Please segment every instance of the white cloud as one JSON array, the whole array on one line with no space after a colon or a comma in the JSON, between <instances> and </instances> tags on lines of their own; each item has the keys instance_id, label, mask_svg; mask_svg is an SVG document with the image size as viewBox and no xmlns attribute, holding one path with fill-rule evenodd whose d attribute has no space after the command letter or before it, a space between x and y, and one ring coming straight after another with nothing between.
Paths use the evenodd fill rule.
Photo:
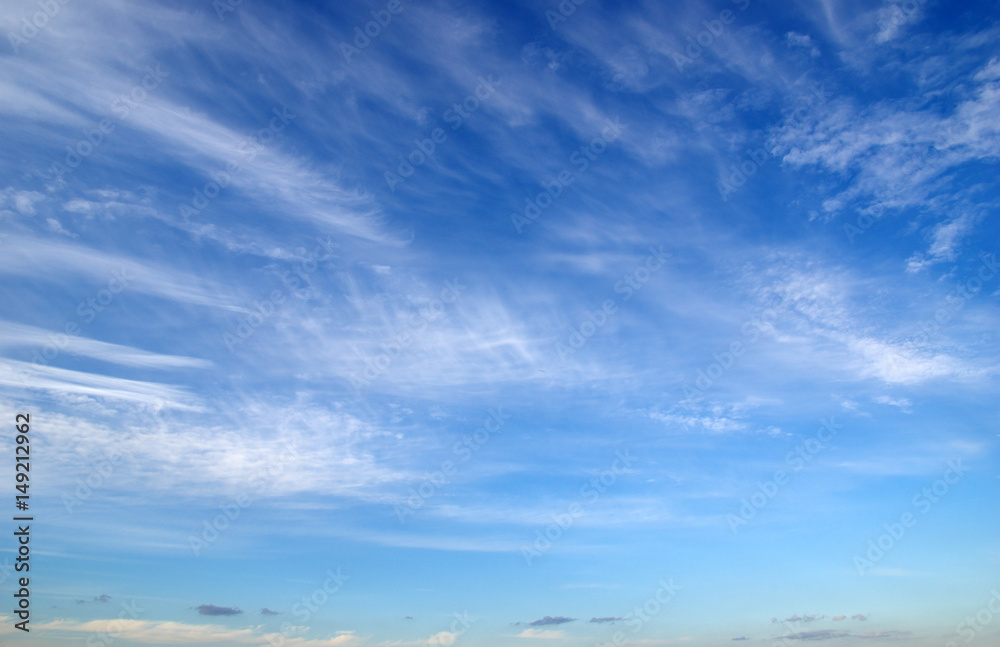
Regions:
<instances>
[{"instance_id":1,"label":"white cloud","mask_svg":"<svg viewBox=\"0 0 1000 647\"><path fill-rule=\"evenodd\" d=\"M6 213L13 214L6 208L13 208L19 215L28 216L32 216L36 214L35 205L45 199L45 195L35 191L29 191L19 190L12 187L8 187L0 192L0 214Z\"/></svg>"},{"instance_id":2,"label":"white cloud","mask_svg":"<svg viewBox=\"0 0 1000 647\"><path fill-rule=\"evenodd\" d=\"M810 56L817 57L821 55L821 53L814 43L811 37L805 34L801 34L791 31L786 34L786 40L789 45L806 49L810 52Z\"/></svg>"},{"instance_id":3,"label":"white cloud","mask_svg":"<svg viewBox=\"0 0 1000 647\"><path fill-rule=\"evenodd\" d=\"M49 231L72 238L77 238L78 235L66 230L58 220L54 218L47 218L46 221Z\"/></svg>"},{"instance_id":4,"label":"white cloud","mask_svg":"<svg viewBox=\"0 0 1000 647\"><path fill-rule=\"evenodd\" d=\"M201 406L198 399L182 387L113 377L13 360L0 360L0 384L10 390L17 390L22 393L34 391L87 396L160 406L165 405L182 409L199 410Z\"/></svg>"},{"instance_id":5,"label":"white cloud","mask_svg":"<svg viewBox=\"0 0 1000 647\"><path fill-rule=\"evenodd\" d=\"M679 426L685 429L701 430L710 434L723 434L747 431L750 426L747 422L725 417L669 414L654 412L649 417L671 426Z\"/></svg>"},{"instance_id":6,"label":"white cloud","mask_svg":"<svg viewBox=\"0 0 1000 647\"><path fill-rule=\"evenodd\" d=\"M926 255L917 253L908 260L907 272L915 272L921 270L933 263L945 261L954 261L959 250L963 238L971 232L977 219L969 213L965 213L935 226L931 236L932 242Z\"/></svg>"},{"instance_id":7,"label":"white cloud","mask_svg":"<svg viewBox=\"0 0 1000 647\"><path fill-rule=\"evenodd\" d=\"M61 352L100 360L125 366L162 369L175 368L208 368L212 366L211 361L196 358L159 354L131 347L114 344L79 336L71 336L3 320L3 326L0 330L0 349L27 347L41 348L53 344L53 339L62 339L65 343L60 345Z\"/></svg>"},{"instance_id":8,"label":"white cloud","mask_svg":"<svg viewBox=\"0 0 1000 647\"><path fill-rule=\"evenodd\" d=\"M903 208L918 208L936 215L962 208L964 195L954 189L948 172L965 164L996 158L1000 153L1000 126L991 116L1000 112L1000 64L995 60L968 79L970 89L950 115L930 110L919 110L900 102L886 100L863 107L856 106L849 98L834 98L810 112L806 118L793 117L771 132L771 145L777 148L784 164L794 168L809 167L823 169L835 174L853 173L847 187L826 198L825 207L831 216L843 211L856 215L858 211L876 218ZM963 219L950 219L936 231L931 255L943 257L955 250L955 245L971 223ZM925 92L930 95L941 88L927 87Z\"/></svg>"},{"instance_id":9,"label":"white cloud","mask_svg":"<svg viewBox=\"0 0 1000 647\"><path fill-rule=\"evenodd\" d=\"M896 407L906 413L911 413L912 402L907 398L895 398L885 395L880 395L872 398L873 401L879 404Z\"/></svg>"},{"instance_id":10,"label":"white cloud","mask_svg":"<svg viewBox=\"0 0 1000 647\"><path fill-rule=\"evenodd\" d=\"M0 272L9 275L63 283L67 276L84 277L97 285L80 296L93 296L118 276L119 284L126 283L124 289L183 303L235 310L240 310L228 295L228 290L201 277L136 259L114 252L105 252L76 243L38 239L12 235L5 242L4 254L0 256ZM117 284L116 289L123 291Z\"/></svg>"},{"instance_id":11,"label":"white cloud","mask_svg":"<svg viewBox=\"0 0 1000 647\"><path fill-rule=\"evenodd\" d=\"M805 262L789 255L782 260L775 260L774 268L780 268L780 277L770 281L767 274L759 279L762 284L758 292L768 298L775 294L781 301L781 313L774 324L778 332L777 342L796 346L802 351L815 353L827 370L836 369L860 379L875 378L890 384L915 384L938 378L965 379L976 372L965 360L943 351L945 340L933 340L921 347L899 339L899 331L885 325L881 313L869 305L865 296L869 280L839 269L825 268L815 261Z\"/></svg>"},{"instance_id":12,"label":"white cloud","mask_svg":"<svg viewBox=\"0 0 1000 647\"><path fill-rule=\"evenodd\" d=\"M447 631L441 631L431 636L426 640L425 644L435 646L445 646L452 645L460 634Z\"/></svg>"},{"instance_id":13,"label":"white cloud","mask_svg":"<svg viewBox=\"0 0 1000 647\"><path fill-rule=\"evenodd\" d=\"M359 500L385 500L381 491L391 484L396 486L411 475L406 469L391 466L399 461L390 453L374 454L385 438L378 429L347 414L314 407L269 407L258 401L215 403L215 410L197 414L154 408L156 404L120 405L112 415L84 417L85 407L73 403L74 416L51 412L46 423L47 456L58 469L51 480L51 487L70 492L77 478L87 477L99 463L117 455L114 475L102 488L109 492L144 492L214 499L221 496L247 495L254 499L266 499L304 492Z\"/></svg>"},{"instance_id":14,"label":"white cloud","mask_svg":"<svg viewBox=\"0 0 1000 647\"><path fill-rule=\"evenodd\" d=\"M524 638L549 639L561 639L565 638L565 631L560 630L527 628L515 636L513 637Z\"/></svg>"},{"instance_id":15,"label":"white cloud","mask_svg":"<svg viewBox=\"0 0 1000 647\"><path fill-rule=\"evenodd\" d=\"M852 336L846 339L848 347L855 355L854 365L862 377L875 377L889 384L914 384L937 378L948 377L958 378L969 375L971 371L958 359L945 354L925 351L921 352L911 347L893 344L882 340L864 337Z\"/></svg>"},{"instance_id":16,"label":"white cloud","mask_svg":"<svg viewBox=\"0 0 1000 647\"><path fill-rule=\"evenodd\" d=\"M876 43L883 44L895 39L902 34L905 28L920 21L924 12L920 2L906 2L902 3L890 0L877 12L877 24L879 31L874 37Z\"/></svg>"},{"instance_id":17,"label":"white cloud","mask_svg":"<svg viewBox=\"0 0 1000 647\"><path fill-rule=\"evenodd\" d=\"M105 635L144 644L165 645L220 643L224 642L259 645L270 639L292 647L352 647L363 642L351 632L339 632L334 637L323 639L312 639L299 636L274 633L264 634L257 628L236 629L217 625L198 625L179 622L129 619L109 619L85 621L57 620L41 623L33 628L39 631L57 634L78 634Z\"/></svg>"}]
</instances>

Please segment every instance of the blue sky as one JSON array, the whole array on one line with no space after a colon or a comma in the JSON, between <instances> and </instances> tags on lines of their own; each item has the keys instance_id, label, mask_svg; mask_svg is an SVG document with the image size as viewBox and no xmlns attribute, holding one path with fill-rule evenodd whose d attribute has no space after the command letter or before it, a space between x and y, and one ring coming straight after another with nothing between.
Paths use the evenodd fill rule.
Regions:
<instances>
[{"instance_id":1,"label":"blue sky","mask_svg":"<svg viewBox=\"0 0 1000 647\"><path fill-rule=\"evenodd\" d=\"M375 646L379 645L783 645L989 645L998 640L998 293L997 159L1000 154L1000 34L995 3L889 2L454 2L441 0L314 3L16 0L0 9L0 169L0 412L32 415L32 632L16 631L9 605L0 607L3 644ZM0 544L0 589L14 594L14 537ZM13 499L13 460L4 460L0 478ZM3 434L0 445L13 456L14 434Z\"/></svg>"}]
</instances>

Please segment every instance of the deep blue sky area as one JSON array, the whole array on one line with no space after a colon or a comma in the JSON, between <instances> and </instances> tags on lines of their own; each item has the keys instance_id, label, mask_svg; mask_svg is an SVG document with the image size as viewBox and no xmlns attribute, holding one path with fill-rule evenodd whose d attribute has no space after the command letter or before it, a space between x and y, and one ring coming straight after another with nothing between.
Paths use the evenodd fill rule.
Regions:
<instances>
[{"instance_id":1,"label":"deep blue sky area","mask_svg":"<svg viewBox=\"0 0 1000 647\"><path fill-rule=\"evenodd\" d=\"M887 1L559 2L351 1L347 2L11 0L0 11L0 419L11 424L0 438L0 508L15 516L14 416L30 412L31 632L17 627L14 522L0 548L0 643L15 645L381 647L421 645L719 647L730 644L955 647L999 642L998 387L1000 27L996 2Z\"/></svg>"}]
</instances>

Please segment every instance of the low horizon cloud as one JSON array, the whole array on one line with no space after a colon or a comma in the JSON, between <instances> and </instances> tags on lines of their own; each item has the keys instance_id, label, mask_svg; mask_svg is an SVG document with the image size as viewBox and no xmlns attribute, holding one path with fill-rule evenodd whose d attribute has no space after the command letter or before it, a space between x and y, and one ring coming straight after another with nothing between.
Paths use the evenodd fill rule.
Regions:
<instances>
[{"instance_id":1,"label":"low horizon cloud","mask_svg":"<svg viewBox=\"0 0 1000 647\"><path fill-rule=\"evenodd\" d=\"M210 604L204 604L195 607L200 615L215 616L221 616L238 615L244 612L238 608L217 606Z\"/></svg>"}]
</instances>

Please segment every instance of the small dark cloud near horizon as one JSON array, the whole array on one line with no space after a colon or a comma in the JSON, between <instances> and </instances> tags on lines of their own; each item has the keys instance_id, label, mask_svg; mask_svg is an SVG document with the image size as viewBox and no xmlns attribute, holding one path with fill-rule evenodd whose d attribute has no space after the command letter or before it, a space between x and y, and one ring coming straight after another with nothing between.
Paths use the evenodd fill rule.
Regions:
<instances>
[{"instance_id":1,"label":"small dark cloud near horizon","mask_svg":"<svg viewBox=\"0 0 1000 647\"><path fill-rule=\"evenodd\" d=\"M801 632L784 636L783 639L810 641L819 641L852 636L846 632L837 632L833 630L817 630L815 631Z\"/></svg>"},{"instance_id":2,"label":"small dark cloud near horizon","mask_svg":"<svg viewBox=\"0 0 1000 647\"><path fill-rule=\"evenodd\" d=\"M86 602L86 600L78 599L76 599L73 601L77 604L85 604Z\"/></svg>"},{"instance_id":3,"label":"small dark cloud near horizon","mask_svg":"<svg viewBox=\"0 0 1000 647\"><path fill-rule=\"evenodd\" d=\"M402 619L407 620L413 620L413 617L411 616L406 616Z\"/></svg>"},{"instance_id":4,"label":"small dark cloud near horizon","mask_svg":"<svg viewBox=\"0 0 1000 647\"><path fill-rule=\"evenodd\" d=\"M557 625L575 621L577 618L572 618L560 616L546 616L538 620L528 623L528 626L542 626Z\"/></svg>"},{"instance_id":5,"label":"small dark cloud near horizon","mask_svg":"<svg viewBox=\"0 0 1000 647\"><path fill-rule=\"evenodd\" d=\"M730 640L734 641L745 641L750 640L744 636L739 636L741 637L735 637Z\"/></svg>"},{"instance_id":6,"label":"small dark cloud near horizon","mask_svg":"<svg viewBox=\"0 0 1000 647\"><path fill-rule=\"evenodd\" d=\"M800 616L796 614L784 620L783 622L798 622L807 623L826 618L825 614L821 615L806 615ZM866 621L868 616L861 614L856 614L850 617L852 620L861 621ZM829 618L834 621L842 621L848 618L848 616L843 614ZM772 617L770 622L775 623L782 622L777 617Z\"/></svg>"},{"instance_id":7,"label":"small dark cloud near horizon","mask_svg":"<svg viewBox=\"0 0 1000 647\"><path fill-rule=\"evenodd\" d=\"M109 601L111 598L111 596L106 594L102 594L100 595L95 597L92 599L96 602L100 602L104 603Z\"/></svg>"},{"instance_id":8,"label":"small dark cloud near horizon","mask_svg":"<svg viewBox=\"0 0 1000 647\"><path fill-rule=\"evenodd\" d=\"M621 621L624 619L620 617L604 617L598 618L594 617L589 620L590 623L612 623L617 621Z\"/></svg>"},{"instance_id":9,"label":"small dark cloud near horizon","mask_svg":"<svg viewBox=\"0 0 1000 647\"><path fill-rule=\"evenodd\" d=\"M217 616L225 616L242 614L243 611L234 607L223 607L210 604L205 604L195 607L200 615Z\"/></svg>"},{"instance_id":10,"label":"small dark cloud near horizon","mask_svg":"<svg viewBox=\"0 0 1000 647\"><path fill-rule=\"evenodd\" d=\"M280 615L280 612L273 611L267 608L263 608L259 610L261 615L269 616L273 616Z\"/></svg>"}]
</instances>

